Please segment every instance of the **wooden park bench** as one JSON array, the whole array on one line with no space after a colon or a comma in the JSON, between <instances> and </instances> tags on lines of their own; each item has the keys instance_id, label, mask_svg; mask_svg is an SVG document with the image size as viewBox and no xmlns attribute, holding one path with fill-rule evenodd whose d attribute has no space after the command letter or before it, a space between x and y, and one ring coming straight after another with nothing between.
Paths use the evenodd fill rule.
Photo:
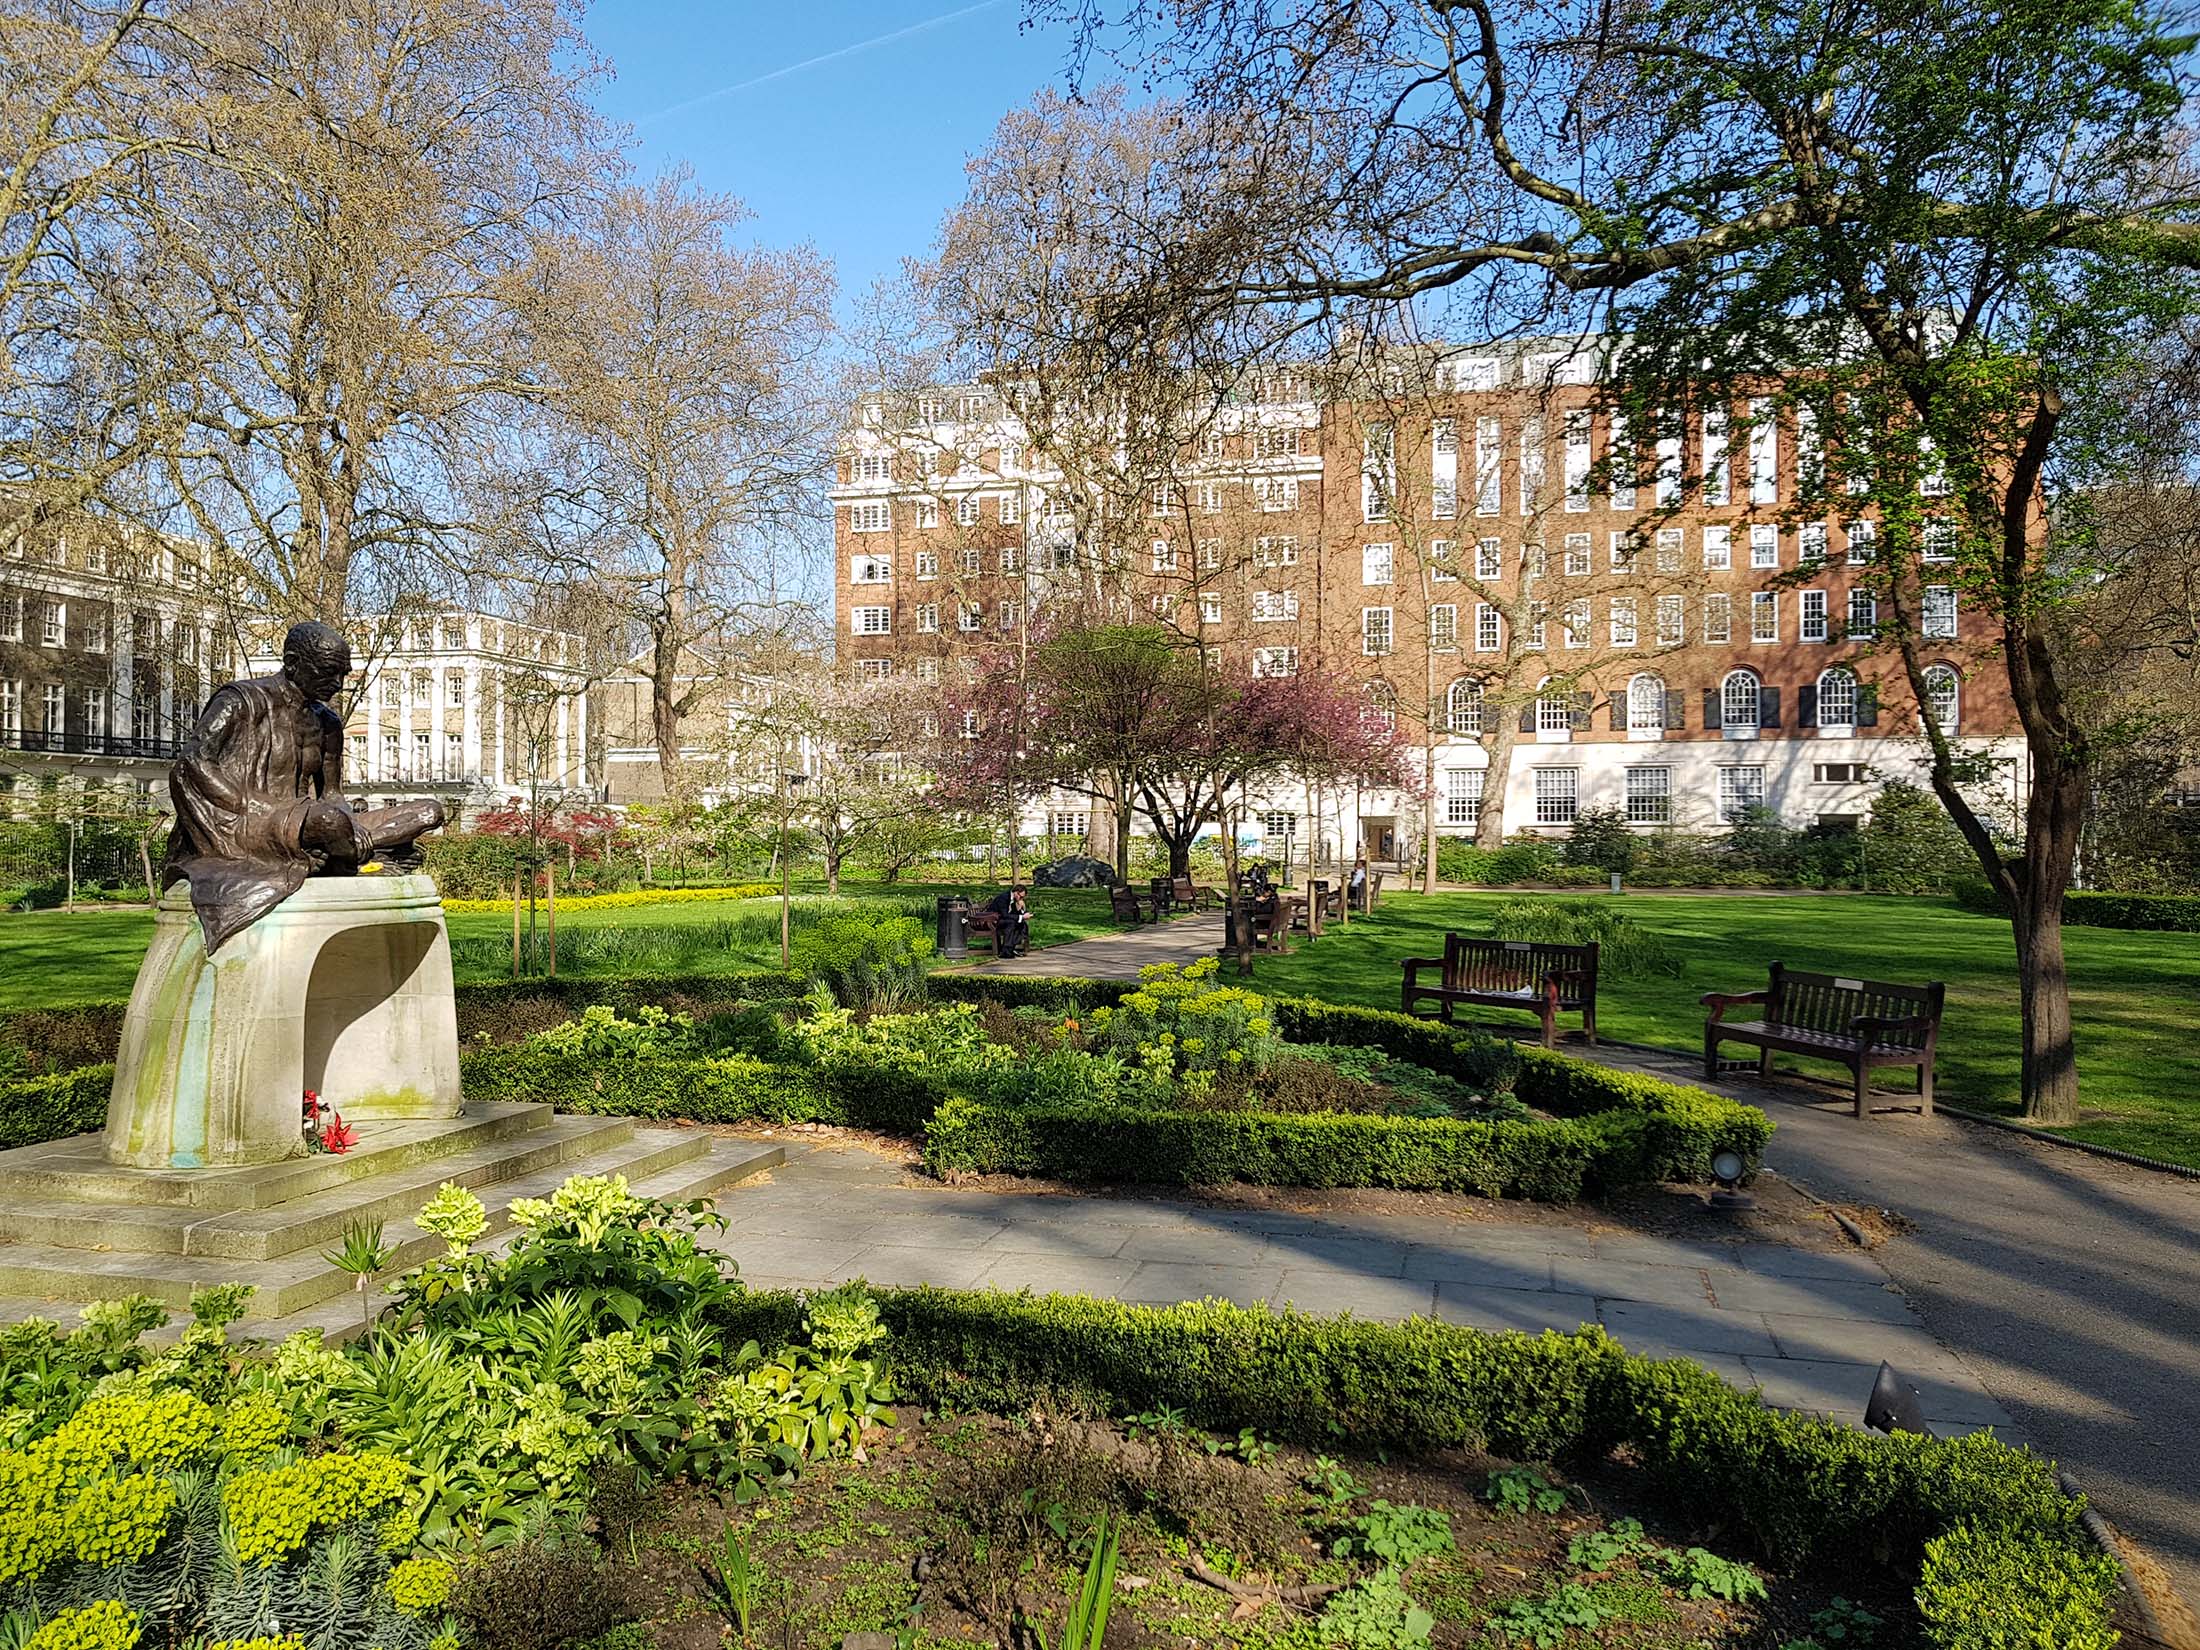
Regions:
<instances>
[{"instance_id":1,"label":"wooden park bench","mask_svg":"<svg viewBox=\"0 0 2200 1650\"><path fill-rule=\"evenodd\" d=\"M1111 915L1114 920L1135 925L1150 920L1158 920L1158 912L1151 909L1149 901L1127 885L1110 885Z\"/></svg>"},{"instance_id":2,"label":"wooden park bench","mask_svg":"<svg viewBox=\"0 0 2200 1650\"><path fill-rule=\"evenodd\" d=\"M1212 886L1196 884L1187 876L1174 878L1170 884L1172 901L1177 910L1218 909L1223 902L1221 892Z\"/></svg>"},{"instance_id":3,"label":"wooden park bench","mask_svg":"<svg viewBox=\"0 0 2200 1650\"><path fill-rule=\"evenodd\" d=\"M1596 1039L1595 1002L1598 964L1598 946L1477 938L1447 932L1443 958L1408 958L1403 961L1402 1007L1406 1013L1418 1013L1422 1002L1435 1002L1439 1020L1450 1023L1454 1004L1531 1009L1541 1017L1543 1046L1553 1047L1558 1013L1581 1013L1584 1033L1592 1045ZM1423 984L1419 977L1422 969L1441 969L1440 984Z\"/></svg>"},{"instance_id":4,"label":"wooden park bench","mask_svg":"<svg viewBox=\"0 0 2200 1650\"><path fill-rule=\"evenodd\" d=\"M982 943L998 957L1000 946L1000 931L1002 919L999 913L974 905L966 916L966 942L968 947L974 949Z\"/></svg>"},{"instance_id":5,"label":"wooden park bench","mask_svg":"<svg viewBox=\"0 0 2200 1650\"><path fill-rule=\"evenodd\" d=\"M1740 1041L1760 1048L1759 1075L1769 1075L1775 1051L1827 1059L1846 1065L1853 1075L1856 1117L1866 1116L1872 1070L1882 1066L1916 1066L1924 1115L1932 1113L1934 1059L1945 994L1945 984L1904 985L1792 970L1775 961L1765 990L1739 994L1706 994L1701 1003L1711 1011L1704 1032L1705 1077L1716 1078L1719 1044ZM1761 1021L1731 1023L1723 1018L1728 1009L1745 1005L1763 1005Z\"/></svg>"}]
</instances>

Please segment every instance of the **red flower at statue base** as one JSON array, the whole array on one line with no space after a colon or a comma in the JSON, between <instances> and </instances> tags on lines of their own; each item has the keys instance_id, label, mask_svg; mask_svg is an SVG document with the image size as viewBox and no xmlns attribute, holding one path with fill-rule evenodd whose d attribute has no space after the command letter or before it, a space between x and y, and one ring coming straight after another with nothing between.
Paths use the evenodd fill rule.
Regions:
<instances>
[{"instance_id":1,"label":"red flower at statue base","mask_svg":"<svg viewBox=\"0 0 2200 1650\"><path fill-rule=\"evenodd\" d=\"M323 1105L315 1090L304 1090L302 1126L305 1140L310 1150L340 1155L356 1144L356 1131L343 1122L341 1114ZM321 1121L325 1111L328 1121Z\"/></svg>"}]
</instances>

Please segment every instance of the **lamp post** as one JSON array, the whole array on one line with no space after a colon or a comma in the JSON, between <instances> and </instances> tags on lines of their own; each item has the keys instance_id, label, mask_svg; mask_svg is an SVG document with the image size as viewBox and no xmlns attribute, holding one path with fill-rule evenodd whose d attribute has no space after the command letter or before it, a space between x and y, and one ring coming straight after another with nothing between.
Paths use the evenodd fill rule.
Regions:
<instances>
[{"instance_id":1,"label":"lamp post","mask_svg":"<svg viewBox=\"0 0 2200 1650\"><path fill-rule=\"evenodd\" d=\"M791 864L789 854L789 838L795 791L809 777L803 772L787 772L782 774L785 800L783 806L779 856L781 873L781 948L782 970L788 970L791 962L790 934L791 926Z\"/></svg>"}]
</instances>

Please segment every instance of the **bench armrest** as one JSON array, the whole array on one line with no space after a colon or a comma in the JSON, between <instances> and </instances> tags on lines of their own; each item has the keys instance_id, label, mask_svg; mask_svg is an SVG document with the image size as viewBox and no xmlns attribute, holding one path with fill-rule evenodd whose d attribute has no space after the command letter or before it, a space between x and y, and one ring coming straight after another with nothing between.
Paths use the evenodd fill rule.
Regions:
<instances>
[{"instance_id":1,"label":"bench armrest","mask_svg":"<svg viewBox=\"0 0 2200 1650\"><path fill-rule=\"evenodd\" d=\"M1754 1004L1769 1005L1769 991L1761 990L1747 993L1707 993L1700 999L1701 1005L1711 1010L1711 1020L1715 1023L1721 1020L1727 1009L1734 1007Z\"/></svg>"},{"instance_id":2,"label":"bench armrest","mask_svg":"<svg viewBox=\"0 0 2200 1650\"><path fill-rule=\"evenodd\" d=\"M1424 968L1441 969L1444 960L1439 957L1412 957L1400 960L1405 984L1409 989L1416 985L1419 972Z\"/></svg>"}]
</instances>

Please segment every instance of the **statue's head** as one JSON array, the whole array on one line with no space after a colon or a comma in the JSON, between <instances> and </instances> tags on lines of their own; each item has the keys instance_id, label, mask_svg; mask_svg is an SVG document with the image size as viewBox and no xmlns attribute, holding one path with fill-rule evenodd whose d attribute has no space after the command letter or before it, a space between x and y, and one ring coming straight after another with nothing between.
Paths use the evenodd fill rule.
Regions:
<instances>
[{"instance_id":1,"label":"statue's head","mask_svg":"<svg viewBox=\"0 0 2200 1650\"><path fill-rule=\"evenodd\" d=\"M283 673L312 700L325 703L339 692L351 670L350 646L341 631L323 622L309 621L292 626L286 635L283 648Z\"/></svg>"}]
</instances>

